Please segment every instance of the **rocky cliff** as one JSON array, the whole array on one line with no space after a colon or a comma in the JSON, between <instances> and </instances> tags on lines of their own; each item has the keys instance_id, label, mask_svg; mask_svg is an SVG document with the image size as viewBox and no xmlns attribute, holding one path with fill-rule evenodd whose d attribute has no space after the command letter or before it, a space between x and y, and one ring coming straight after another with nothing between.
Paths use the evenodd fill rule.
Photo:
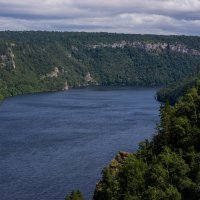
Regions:
<instances>
[{"instance_id":1,"label":"rocky cliff","mask_svg":"<svg viewBox=\"0 0 200 200\"><path fill-rule=\"evenodd\" d=\"M7 96L32 92L64 90L73 87L92 85L122 85L145 86L160 86L175 82L184 78L193 76L199 72L200 64L200 37L172 36L144 35L117 34L105 33L72 33L66 32L62 33L54 32L33 32L29 31L25 32L6 32L0 32L0 95Z\"/></svg>"},{"instance_id":2,"label":"rocky cliff","mask_svg":"<svg viewBox=\"0 0 200 200\"><path fill-rule=\"evenodd\" d=\"M13 69L17 68L16 67L15 60L14 61L15 56L10 47L7 47L6 51L5 52L1 52L0 55L0 68Z\"/></svg>"},{"instance_id":3,"label":"rocky cliff","mask_svg":"<svg viewBox=\"0 0 200 200\"><path fill-rule=\"evenodd\" d=\"M94 48L92 49L101 48L114 48L112 49L118 48L122 48L128 47L142 49L149 51L153 51L155 52L162 53L163 50L168 50L174 52L191 55L196 56L200 56L200 51L193 49L189 48L185 45L179 44L159 43L153 43L137 41L138 42L122 41L121 42L109 44L102 44L104 43L98 44L88 45L88 48Z\"/></svg>"}]
</instances>

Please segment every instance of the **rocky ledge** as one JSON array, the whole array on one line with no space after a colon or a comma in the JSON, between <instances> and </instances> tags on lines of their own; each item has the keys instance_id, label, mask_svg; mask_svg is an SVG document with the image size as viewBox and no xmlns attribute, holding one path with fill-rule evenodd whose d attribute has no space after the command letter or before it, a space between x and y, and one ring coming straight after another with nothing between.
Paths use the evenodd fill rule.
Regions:
<instances>
[{"instance_id":1,"label":"rocky ledge","mask_svg":"<svg viewBox=\"0 0 200 200\"><path fill-rule=\"evenodd\" d=\"M186 46L182 44L175 44L163 43L159 42L157 43L143 42L139 41L135 42L126 41L122 41L117 43L107 44L102 43L100 44L96 44L88 45L88 48L94 48L92 49L101 48L107 48L105 47L114 48L120 48L131 47L133 48L144 49L148 51L155 51L159 53L160 53L164 50L168 50L167 49L171 51L180 53L185 54L196 56L200 56L200 51L193 49L189 48Z\"/></svg>"}]
</instances>

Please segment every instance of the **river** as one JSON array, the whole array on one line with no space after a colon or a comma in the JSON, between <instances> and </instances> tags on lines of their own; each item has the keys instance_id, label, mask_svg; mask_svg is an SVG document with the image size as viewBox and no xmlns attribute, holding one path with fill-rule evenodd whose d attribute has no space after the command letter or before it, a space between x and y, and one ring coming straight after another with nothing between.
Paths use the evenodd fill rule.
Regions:
<instances>
[{"instance_id":1,"label":"river","mask_svg":"<svg viewBox=\"0 0 200 200\"><path fill-rule=\"evenodd\" d=\"M159 104L154 98L156 88L135 88L128 87L124 88L101 88L75 89L64 92L46 93L18 96L6 99L0 106L0 200L64 200L65 195L73 189L80 189L86 200L91 200L96 183L101 176L101 171L112 159L120 150L132 152L137 150L139 142L146 138L150 138L155 131L156 123L159 122Z\"/></svg>"}]
</instances>

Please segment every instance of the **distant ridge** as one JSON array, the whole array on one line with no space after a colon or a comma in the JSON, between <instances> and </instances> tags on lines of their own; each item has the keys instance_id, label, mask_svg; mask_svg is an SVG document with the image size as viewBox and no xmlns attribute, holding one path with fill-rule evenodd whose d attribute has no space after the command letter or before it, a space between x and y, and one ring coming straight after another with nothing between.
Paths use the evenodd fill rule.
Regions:
<instances>
[{"instance_id":1,"label":"distant ridge","mask_svg":"<svg viewBox=\"0 0 200 200\"><path fill-rule=\"evenodd\" d=\"M69 88L90 85L123 85L146 86L161 86L170 84L187 77L192 77L198 73L200 65L200 37L194 36L171 36L149 35L139 35L107 33L64 32L22 31L17 32L9 31L0 31L0 98L20 94L45 91L52 91L65 90Z\"/></svg>"}]
</instances>

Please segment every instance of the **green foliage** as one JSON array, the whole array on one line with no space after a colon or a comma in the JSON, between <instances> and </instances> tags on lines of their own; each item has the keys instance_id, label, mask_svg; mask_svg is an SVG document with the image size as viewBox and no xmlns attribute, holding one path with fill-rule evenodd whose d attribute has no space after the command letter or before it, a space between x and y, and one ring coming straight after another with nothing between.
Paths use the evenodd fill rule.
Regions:
<instances>
[{"instance_id":1,"label":"green foliage","mask_svg":"<svg viewBox=\"0 0 200 200\"><path fill-rule=\"evenodd\" d=\"M72 191L71 194L66 197L65 200L84 200L82 195L80 191L78 190L76 191Z\"/></svg>"},{"instance_id":2,"label":"green foliage","mask_svg":"<svg viewBox=\"0 0 200 200\"><path fill-rule=\"evenodd\" d=\"M100 193L98 193L98 199L102 199L100 200L107 199L118 199L119 193L119 187L120 189L119 183L117 179L117 173L119 173L107 167L103 171L103 180L99 185Z\"/></svg>"},{"instance_id":3,"label":"green foliage","mask_svg":"<svg viewBox=\"0 0 200 200\"><path fill-rule=\"evenodd\" d=\"M121 198L127 199L139 199L140 197L141 192L145 189L145 182L144 180L145 174L147 170L147 166L145 162L142 159L138 158L134 155L130 155L124 162L120 170L119 175L120 190L121 195L120 193Z\"/></svg>"},{"instance_id":4,"label":"green foliage","mask_svg":"<svg viewBox=\"0 0 200 200\"><path fill-rule=\"evenodd\" d=\"M146 140L140 144L140 148L136 154L130 154L118 167L114 169L110 166L106 168L106 172L103 170L103 178L100 182L101 188L98 183L93 200L109 200L113 199L118 200L129 200L133 199L142 200L195 200L200 199L200 146L200 94L199 90L200 84L197 88L193 88L184 96L180 100L173 108L168 103L164 106L161 107L160 114L161 121L158 127L158 134L153 137L152 141ZM103 196L107 190L112 190L111 194ZM109 178L109 182L105 182L105 175Z\"/></svg>"},{"instance_id":5,"label":"green foliage","mask_svg":"<svg viewBox=\"0 0 200 200\"><path fill-rule=\"evenodd\" d=\"M108 44L119 44L124 41L131 43L135 42L156 44L165 43L168 45L174 45L179 44L195 50L200 51L200 37L172 36L138 35L101 33L81 33L59 32L50 32L32 31L16 32L6 31L0 33L0 82L3 82L3 91L0 91L1 98L18 94L46 91L63 90L66 80L70 87L84 86L90 84L97 85L124 85L157 86L166 85L186 77L192 77L198 73L200 64L200 56L198 56L171 51L168 48L164 50L147 50L143 48L137 48L129 46L119 47L114 48L111 46L101 46ZM53 71L56 66L59 70L58 76L52 77L48 76ZM87 82L84 78L89 71L94 81ZM15 70L13 67L12 52L14 54ZM101 45L94 49L92 45Z\"/></svg>"},{"instance_id":6,"label":"green foliage","mask_svg":"<svg viewBox=\"0 0 200 200\"><path fill-rule=\"evenodd\" d=\"M197 82L200 78L200 74L190 77L169 85L167 87L160 89L157 93L157 100L161 102L165 102L169 101L171 105L173 105L177 102L179 98L185 94L190 88L197 86Z\"/></svg>"},{"instance_id":7,"label":"green foliage","mask_svg":"<svg viewBox=\"0 0 200 200\"><path fill-rule=\"evenodd\" d=\"M149 186L147 190L144 192L144 196L143 199L146 200L181 200L181 195L177 190L176 188L171 185L170 185L164 190L163 190L157 187L153 187Z\"/></svg>"},{"instance_id":8,"label":"green foliage","mask_svg":"<svg viewBox=\"0 0 200 200\"><path fill-rule=\"evenodd\" d=\"M141 159L136 157L136 155L131 155L127 157L128 158L124 161L123 165L119 165L118 168L113 168L113 164L111 167L106 167L103 171L103 176L102 180L98 185L98 192L94 194L94 199L102 200L107 199L111 200L124 199L128 200L133 199L139 199L138 196L139 194L140 196L140 192L144 190L145 187L144 178L147 168L147 166L145 162Z\"/></svg>"}]
</instances>

